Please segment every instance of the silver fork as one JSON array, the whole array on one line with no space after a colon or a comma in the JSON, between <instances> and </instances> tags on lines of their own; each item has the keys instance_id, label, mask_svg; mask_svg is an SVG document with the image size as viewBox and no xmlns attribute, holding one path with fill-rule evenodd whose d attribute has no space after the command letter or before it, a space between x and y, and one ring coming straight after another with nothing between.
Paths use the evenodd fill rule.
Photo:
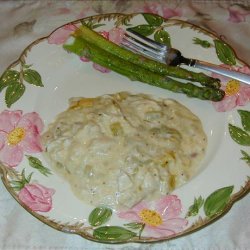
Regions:
<instances>
[{"instance_id":1,"label":"silver fork","mask_svg":"<svg viewBox=\"0 0 250 250\"><path fill-rule=\"evenodd\" d=\"M132 51L161 62L173 66L177 66L181 64L184 64L189 66L206 70L235 79L239 81L250 85L250 75L249 75L232 70L223 68L223 67L213 64L195 59L191 59L183 57L180 51L176 49L167 47L166 45L157 42L134 31L126 31L123 38L121 45L126 48Z\"/></svg>"}]
</instances>

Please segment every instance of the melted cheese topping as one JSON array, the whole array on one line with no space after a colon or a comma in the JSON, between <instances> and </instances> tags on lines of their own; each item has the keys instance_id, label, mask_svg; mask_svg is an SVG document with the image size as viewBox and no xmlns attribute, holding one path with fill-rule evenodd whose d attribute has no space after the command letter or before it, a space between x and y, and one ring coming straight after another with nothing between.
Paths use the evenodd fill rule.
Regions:
<instances>
[{"instance_id":1,"label":"melted cheese topping","mask_svg":"<svg viewBox=\"0 0 250 250\"><path fill-rule=\"evenodd\" d=\"M162 99L156 100L149 96L141 94L135 95L125 92L102 96L95 98L74 98L70 100L70 108L59 115L43 136L43 142L46 149L46 155L55 170L63 176L70 184L75 194L84 201L94 205L104 204L115 207L131 207L144 199L150 200L165 195L184 183L193 176L205 152L207 140L200 121L191 111L176 101L169 99Z\"/></svg>"}]
</instances>

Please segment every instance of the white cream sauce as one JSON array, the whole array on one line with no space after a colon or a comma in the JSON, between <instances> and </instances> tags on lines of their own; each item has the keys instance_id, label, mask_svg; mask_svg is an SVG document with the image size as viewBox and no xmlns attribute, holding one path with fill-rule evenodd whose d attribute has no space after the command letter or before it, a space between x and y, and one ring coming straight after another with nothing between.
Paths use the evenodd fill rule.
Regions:
<instances>
[{"instance_id":1,"label":"white cream sauce","mask_svg":"<svg viewBox=\"0 0 250 250\"><path fill-rule=\"evenodd\" d=\"M64 177L70 184L76 196L88 203L95 205L105 204L114 207L131 207L143 199L150 200L166 194L188 181L194 174L205 153L207 139L199 119L188 109L176 101L169 99L155 99L147 95L141 94L134 95L125 92L114 94L106 95L95 98L71 98L70 103L70 108L57 116L56 120L50 125L47 131L43 136L43 142L46 150L45 154L56 171Z\"/></svg>"}]
</instances>

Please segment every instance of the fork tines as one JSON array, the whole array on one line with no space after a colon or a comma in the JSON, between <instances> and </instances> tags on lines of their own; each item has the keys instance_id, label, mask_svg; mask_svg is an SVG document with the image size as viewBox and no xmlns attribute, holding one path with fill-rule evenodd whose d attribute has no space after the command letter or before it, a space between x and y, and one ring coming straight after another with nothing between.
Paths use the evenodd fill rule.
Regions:
<instances>
[{"instance_id":1,"label":"fork tines","mask_svg":"<svg viewBox=\"0 0 250 250\"><path fill-rule=\"evenodd\" d=\"M167 51L167 46L159 43L149 38L143 36L133 31L127 31L124 35L123 40L121 44L124 47L132 51L160 61L164 61Z\"/></svg>"}]
</instances>

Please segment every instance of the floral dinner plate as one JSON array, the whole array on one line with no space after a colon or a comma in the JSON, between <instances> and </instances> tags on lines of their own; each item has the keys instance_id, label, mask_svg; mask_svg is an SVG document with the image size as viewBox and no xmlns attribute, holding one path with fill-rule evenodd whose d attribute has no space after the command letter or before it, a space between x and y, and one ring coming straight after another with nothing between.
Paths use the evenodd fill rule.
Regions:
<instances>
[{"instance_id":1,"label":"floral dinner plate","mask_svg":"<svg viewBox=\"0 0 250 250\"><path fill-rule=\"evenodd\" d=\"M0 170L2 181L8 191L28 212L46 224L60 231L77 234L87 239L99 242L119 243L134 242L153 242L175 238L197 230L216 220L226 213L235 202L247 194L250 189L250 103L250 86L227 78L213 75L221 79L222 87L226 94L222 101L215 103L189 97L129 79L67 51L63 45L74 39L71 35L80 26L84 24L99 32L108 39L115 39L117 29L124 30L129 28L180 50L186 57L195 58L217 64L245 73L250 74L250 69L245 63L238 59L233 49L217 36L203 29L183 21L172 19L166 20L156 15L144 13L142 14L109 14L94 16L74 21L56 29L49 36L36 40L25 49L18 59L7 68L0 79ZM208 145L205 157L196 175L186 184L157 200L150 202L142 201L130 209L119 211L103 206L96 207L86 204L75 196L66 182L55 173L44 158L40 137L47 127L55 118L57 114L67 109L69 97L94 97L109 93L115 93L121 91L149 94L158 97L175 99L187 107L200 118L208 139Z\"/></svg>"}]
</instances>

